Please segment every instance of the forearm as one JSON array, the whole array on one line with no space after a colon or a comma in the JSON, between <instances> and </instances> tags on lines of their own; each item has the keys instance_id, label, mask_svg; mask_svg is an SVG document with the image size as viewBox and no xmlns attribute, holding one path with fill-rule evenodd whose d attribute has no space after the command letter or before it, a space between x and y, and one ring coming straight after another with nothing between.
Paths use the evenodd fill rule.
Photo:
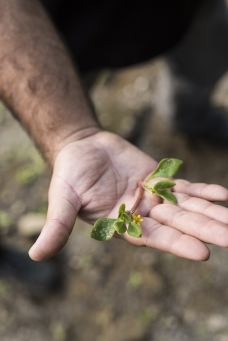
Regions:
<instances>
[{"instance_id":1,"label":"forearm","mask_svg":"<svg viewBox=\"0 0 228 341\"><path fill-rule=\"evenodd\" d=\"M0 95L3 100L28 131L47 159L52 163L58 150L65 141L70 140L72 136L82 137L97 130L97 124L90 107L82 90L79 79L71 60L66 50L40 4L37 0L0 0L0 11L1 15L0 26Z\"/></svg>"}]
</instances>

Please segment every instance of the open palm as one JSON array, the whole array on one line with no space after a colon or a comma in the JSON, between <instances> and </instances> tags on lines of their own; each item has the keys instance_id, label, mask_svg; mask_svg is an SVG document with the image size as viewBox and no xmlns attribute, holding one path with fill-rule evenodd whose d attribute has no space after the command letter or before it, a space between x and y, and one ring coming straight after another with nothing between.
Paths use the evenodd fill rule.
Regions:
<instances>
[{"instance_id":1,"label":"open palm","mask_svg":"<svg viewBox=\"0 0 228 341\"><path fill-rule=\"evenodd\" d=\"M54 254L64 246L71 232L77 216L91 223L98 218L107 216L116 217L120 203L126 203L127 210L131 208L136 198L138 185L153 169L156 165L155 161L147 155L118 136L107 132L100 132L84 139L73 141L65 146L58 154L54 165L53 174L49 191L49 205L46 223L37 241L30 250L30 256L35 260L40 260ZM144 218L142 225L143 234L141 238L130 237L127 233L122 237L132 244L153 247L186 258L198 260L208 259L209 251L205 243L215 244L224 247L228 246L228 209L214 204L209 201L228 200L228 191L223 187L218 185L194 184L184 180L177 180L175 190L178 204L161 203L156 196L145 193L143 198L137 210Z\"/></svg>"}]
</instances>

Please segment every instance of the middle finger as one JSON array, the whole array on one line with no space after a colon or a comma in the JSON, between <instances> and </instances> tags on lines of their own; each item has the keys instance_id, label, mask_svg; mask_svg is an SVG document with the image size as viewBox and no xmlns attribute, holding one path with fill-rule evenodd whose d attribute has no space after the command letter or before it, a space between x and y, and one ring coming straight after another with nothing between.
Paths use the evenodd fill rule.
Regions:
<instances>
[{"instance_id":1,"label":"middle finger","mask_svg":"<svg viewBox=\"0 0 228 341\"><path fill-rule=\"evenodd\" d=\"M171 204L159 204L151 209L149 216L152 218L157 220L161 223L177 229L182 232L197 238L205 242L225 247L228 247L228 229L227 225L214 220L202 214L188 211L181 208L175 205Z\"/></svg>"},{"instance_id":2,"label":"middle finger","mask_svg":"<svg viewBox=\"0 0 228 341\"><path fill-rule=\"evenodd\" d=\"M218 221L225 224L228 224L228 208L224 207L225 206L218 205L204 199L188 196L187 194L179 193L175 193L175 195L178 201L178 206L182 208L193 212L200 213L208 217Z\"/></svg>"}]
</instances>

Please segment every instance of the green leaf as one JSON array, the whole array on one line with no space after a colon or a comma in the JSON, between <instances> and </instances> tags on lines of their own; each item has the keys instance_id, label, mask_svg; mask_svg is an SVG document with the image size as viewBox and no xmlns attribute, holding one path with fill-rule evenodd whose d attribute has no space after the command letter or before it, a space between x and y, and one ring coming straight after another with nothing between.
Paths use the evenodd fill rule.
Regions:
<instances>
[{"instance_id":1,"label":"green leaf","mask_svg":"<svg viewBox=\"0 0 228 341\"><path fill-rule=\"evenodd\" d=\"M154 188L155 191L159 191L165 189L169 189L175 186L176 183L174 181L167 179L169 180L166 180L160 181L155 184L153 188Z\"/></svg>"},{"instance_id":2,"label":"green leaf","mask_svg":"<svg viewBox=\"0 0 228 341\"><path fill-rule=\"evenodd\" d=\"M91 232L91 237L97 240L101 241L108 240L112 238L115 232L115 224L117 220L118 219L103 218L99 218L95 223L93 228Z\"/></svg>"},{"instance_id":3,"label":"green leaf","mask_svg":"<svg viewBox=\"0 0 228 341\"><path fill-rule=\"evenodd\" d=\"M120 205L119 209L119 213L118 217L120 217L126 213L125 203L124 205L124 203Z\"/></svg>"},{"instance_id":4,"label":"green leaf","mask_svg":"<svg viewBox=\"0 0 228 341\"><path fill-rule=\"evenodd\" d=\"M153 184L152 183L153 178L150 183L149 181L149 185L145 184L144 183L144 188L155 194L159 196L163 199L165 199L173 203L177 203L176 197L175 196L170 190L175 184L175 182L171 181L159 181ZM157 179L156 177L155 179Z\"/></svg>"},{"instance_id":5,"label":"green leaf","mask_svg":"<svg viewBox=\"0 0 228 341\"><path fill-rule=\"evenodd\" d=\"M159 190L165 189L169 189L173 187L176 183L171 179L169 178L153 177L155 178L151 178L147 183L143 183L143 187L148 190L154 193Z\"/></svg>"},{"instance_id":6,"label":"green leaf","mask_svg":"<svg viewBox=\"0 0 228 341\"><path fill-rule=\"evenodd\" d=\"M123 221L123 222L128 223L131 221L131 216L130 212L127 212L125 206L125 204L121 204L119 208L118 220L119 219Z\"/></svg>"},{"instance_id":7,"label":"green leaf","mask_svg":"<svg viewBox=\"0 0 228 341\"><path fill-rule=\"evenodd\" d=\"M174 194L168 189L162 189L157 192L155 193L158 195L162 198L175 204L177 203L177 200Z\"/></svg>"},{"instance_id":8,"label":"green leaf","mask_svg":"<svg viewBox=\"0 0 228 341\"><path fill-rule=\"evenodd\" d=\"M156 168L152 173L147 176L143 184L143 187L151 192L156 194L162 198L167 200L173 203L177 202L175 195L169 190L175 185L175 182L171 179L170 178L174 176L177 172L183 163L184 162L178 159L174 159L168 158L170 159L164 159L160 161Z\"/></svg>"},{"instance_id":9,"label":"green leaf","mask_svg":"<svg viewBox=\"0 0 228 341\"><path fill-rule=\"evenodd\" d=\"M128 226L127 232L130 236L135 237L141 237L142 233L142 231L140 225L141 224L137 224L133 222L130 222Z\"/></svg>"},{"instance_id":10,"label":"green leaf","mask_svg":"<svg viewBox=\"0 0 228 341\"><path fill-rule=\"evenodd\" d=\"M114 225L115 229L117 233L121 234L125 233L127 229L126 224L124 221L119 220L118 219Z\"/></svg>"},{"instance_id":11,"label":"green leaf","mask_svg":"<svg viewBox=\"0 0 228 341\"><path fill-rule=\"evenodd\" d=\"M148 175L144 182L147 183L151 178L158 177L165 177L165 178L169 177L173 177L178 171L179 170L183 163L183 161L178 159L171 158L167 158L161 160L155 169L152 173Z\"/></svg>"}]
</instances>

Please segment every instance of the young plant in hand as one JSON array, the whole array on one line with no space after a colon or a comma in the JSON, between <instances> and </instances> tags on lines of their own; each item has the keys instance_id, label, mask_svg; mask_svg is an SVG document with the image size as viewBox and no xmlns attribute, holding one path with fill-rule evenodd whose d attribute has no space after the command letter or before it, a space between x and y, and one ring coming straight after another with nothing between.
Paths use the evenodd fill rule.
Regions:
<instances>
[{"instance_id":1,"label":"young plant in hand","mask_svg":"<svg viewBox=\"0 0 228 341\"><path fill-rule=\"evenodd\" d=\"M118 214L118 218L101 218L96 221L94 225L91 233L91 237L97 240L102 241L111 239L115 234L122 234L126 232L131 236L140 238L142 234L141 227L142 217L136 213L137 208L143 196L144 189L145 190L160 197L164 200L166 200L176 205L177 201L175 196L171 191L175 184L173 177L178 171L183 163L183 161L176 159L166 158L168 159L162 159L157 166L154 171L147 176L140 186L141 186L140 190L139 195L131 210L127 211L124 203L120 205Z\"/></svg>"}]
</instances>

